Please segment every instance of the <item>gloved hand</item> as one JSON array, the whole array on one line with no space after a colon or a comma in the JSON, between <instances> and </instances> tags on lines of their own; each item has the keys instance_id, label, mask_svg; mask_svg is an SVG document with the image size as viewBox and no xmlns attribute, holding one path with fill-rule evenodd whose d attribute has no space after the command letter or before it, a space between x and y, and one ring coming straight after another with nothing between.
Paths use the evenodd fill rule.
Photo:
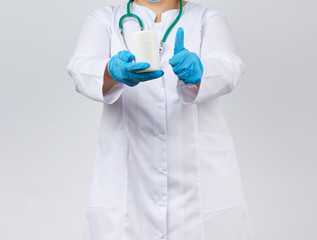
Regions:
<instances>
[{"instance_id":1,"label":"gloved hand","mask_svg":"<svg viewBox=\"0 0 317 240\"><path fill-rule=\"evenodd\" d=\"M138 71L140 71L150 67L150 64L146 62L140 62L136 63L132 62L134 58L134 55L128 51L124 50L119 52L114 56L110 59L108 67L110 75L117 81L125 84L131 87L135 86L141 82L150 80L155 79L162 76L164 72L160 70L149 72L135 73Z\"/></svg>"},{"instance_id":2,"label":"gloved hand","mask_svg":"<svg viewBox=\"0 0 317 240\"><path fill-rule=\"evenodd\" d=\"M201 81L203 73L203 66L200 59L196 53L191 52L184 48L184 33L183 28L180 27L176 34L174 52L173 58L169 59L169 63L172 67L174 72L178 77L181 81L182 79L185 84L196 84Z\"/></svg>"}]
</instances>

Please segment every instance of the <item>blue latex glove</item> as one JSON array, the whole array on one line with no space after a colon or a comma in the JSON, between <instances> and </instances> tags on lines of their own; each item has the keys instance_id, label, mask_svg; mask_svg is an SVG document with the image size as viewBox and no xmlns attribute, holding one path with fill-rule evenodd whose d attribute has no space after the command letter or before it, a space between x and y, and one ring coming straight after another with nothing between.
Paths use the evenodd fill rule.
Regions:
<instances>
[{"instance_id":1,"label":"blue latex glove","mask_svg":"<svg viewBox=\"0 0 317 240\"><path fill-rule=\"evenodd\" d=\"M150 64L146 62L140 62L136 63L132 62L134 58L134 55L128 51L124 50L119 52L110 59L108 67L110 75L117 81L125 84L131 87L135 86L141 82L150 80L155 79L162 76L164 72L160 70L149 72L136 73L149 67L150 67Z\"/></svg>"},{"instance_id":2,"label":"blue latex glove","mask_svg":"<svg viewBox=\"0 0 317 240\"><path fill-rule=\"evenodd\" d=\"M172 67L174 72L178 77L181 81L182 79L185 84L196 84L201 81L203 73L203 66L200 59L196 53L188 51L184 46L184 33L183 28L179 27L176 34L174 52L173 58L169 59L169 63Z\"/></svg>"}]
</instances>

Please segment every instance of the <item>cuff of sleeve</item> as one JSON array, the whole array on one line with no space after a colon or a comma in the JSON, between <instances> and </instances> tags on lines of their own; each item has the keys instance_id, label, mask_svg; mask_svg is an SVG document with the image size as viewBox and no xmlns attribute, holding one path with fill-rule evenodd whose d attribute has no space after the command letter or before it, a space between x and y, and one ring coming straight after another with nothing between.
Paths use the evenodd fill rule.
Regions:
<instances>
[{"instance_id":1,"label":"cuff of sleeve","mask_svg":"<svg viewBox=\"0 0 317 240\"><path fill-rule=\"evenodd\" d=\"M115 102L121 95L125 88L125 85L122 83L118 82L118 83L114 85L111 89L106 92L104 96L103 94L103 102L109 104L111 104Z\"/></svg>"},{"instance_id":2,"label":"cuff of sleeve","mask_svg":"<svg viewBox=\"0 0 317 240\"><path fill-rule=\"evenodd\" d=\"M125 87L125 85L124 84L119 82L116 84L104 94L103 93L103 89L104 77L105 69L107 65L110 60L110 58L106 58L105 60L100 61L100 65L98 64L95 65L93 71L94 72L99 76L98 79L98 99L103 102L107 104L111 104L115 102L121 95Z\"/></svg>"},{"instance_id":3,"label":"cuff of sleeve","mask_svg":"<svg viewBox=\"0 0 317 240\"><path fill-rule=\"evenodd\" d=\"M110 58L104 58L96 57L92 58L90 57L79 57L71 59L68 69L69 74L75 79L76 90L86 96L94 100L105 103L110 104L114 102L119 98L123 91L125 87L123 83L118 83L111 88L107 93L103 94L103 89L104 77L105 69Z\"/></svg>"},{"instance_id":4,"label":"cuff of sleeve","mask_svg":"<svg viewBox=\"0 0 317 240\"><path fill-rule=\"evenodd\" d=\"M177 84L177 92L179 97L183 104L190 104L195 102L195 98L196 99L199 92L199 89L196 84L185 84L182 80L178 79Z\"/></svg>"},{"instance_id":5,"label":"cuff of sleeve","mask_svg":"<svg viewBox=\"0 0 317 240\"><path fill-rule=\"evenodd\" d=\"M200 82L200 86L198 88L196 84L186 84L181 80L178 79L177 86L177 92L179 97L183 104L191 104L198 103L204 99L206 94L205 93L206 84L204 80L204 74Z\"/></svg>"}]
</instances>

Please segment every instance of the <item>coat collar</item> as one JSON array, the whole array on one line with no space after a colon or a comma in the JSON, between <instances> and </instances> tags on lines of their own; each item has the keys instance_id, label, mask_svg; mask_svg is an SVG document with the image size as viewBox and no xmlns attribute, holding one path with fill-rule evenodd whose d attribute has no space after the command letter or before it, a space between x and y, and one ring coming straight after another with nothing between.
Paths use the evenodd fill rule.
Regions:
<instances>
[{"instance_id":1,"label":"coat collar","mask_svg":"<svg viewBox=\"0 0 317 240\"><path fill-rule=\"evenodd\" d=\"M137 4L133 2L132 3L130 9L131 9L131 13L135 13L136 14L143 18L151 21L151 23L154 23L156 17L156 13L148 7ZM163 22L163 23L173 17L175 18L178 12L178 9L171 9L164 11L161 15L161 22ZM190 3L189 0L184 7L183 5L183 15L184 13Z\"/></svg>"}]
</instances>

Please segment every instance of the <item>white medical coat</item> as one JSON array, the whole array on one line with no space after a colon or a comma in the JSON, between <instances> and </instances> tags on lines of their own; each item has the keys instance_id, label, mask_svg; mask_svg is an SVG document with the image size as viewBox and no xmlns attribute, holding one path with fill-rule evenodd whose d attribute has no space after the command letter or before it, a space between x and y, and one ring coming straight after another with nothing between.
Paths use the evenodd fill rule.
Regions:
<instances>
[{"instance_id":1,"label":"white medical coat","mask_svg":"<svg viewBox=\"0 0 317 240\"><path fill-rule=\"evenodd\" d=\"M104 70L110 58L121 50L126 49L120 34L118 26L119 18L126 13L126 3L115 6L106 6L96 9L89 14L81 31L74 54L70 59L67 69L75 84L76 91L89 98L103 103L99 140L92 171L91 188L87 210L84 233L84 240L155 240L159 239L178 240L251 240L252 236L233 140L219 102L219 97L231 92L238 83L245 70L245 64L238 56L233 36L225 16L221 10L214 7L188 2L184 7L181 19L173 29L164 45L160 63L165 74L160 78L142 83L132 87L119 83L103 96L102 91ZM183 27L185 48L198 54L204 67L200 88L192 84L186 85L174 74L168 61L173 55L175 36L178 27ZM157 30L159 43L167 29L178 14L178 10L174 9L163 12L161 22L154 23L156 15L150 8L132 3L131 12L137 14L143 21L145 30ZM129 48L133 53L132 33L139 30L139 25L134 19L124 22L126 37Z\"/></svg>"}]
</instances>

